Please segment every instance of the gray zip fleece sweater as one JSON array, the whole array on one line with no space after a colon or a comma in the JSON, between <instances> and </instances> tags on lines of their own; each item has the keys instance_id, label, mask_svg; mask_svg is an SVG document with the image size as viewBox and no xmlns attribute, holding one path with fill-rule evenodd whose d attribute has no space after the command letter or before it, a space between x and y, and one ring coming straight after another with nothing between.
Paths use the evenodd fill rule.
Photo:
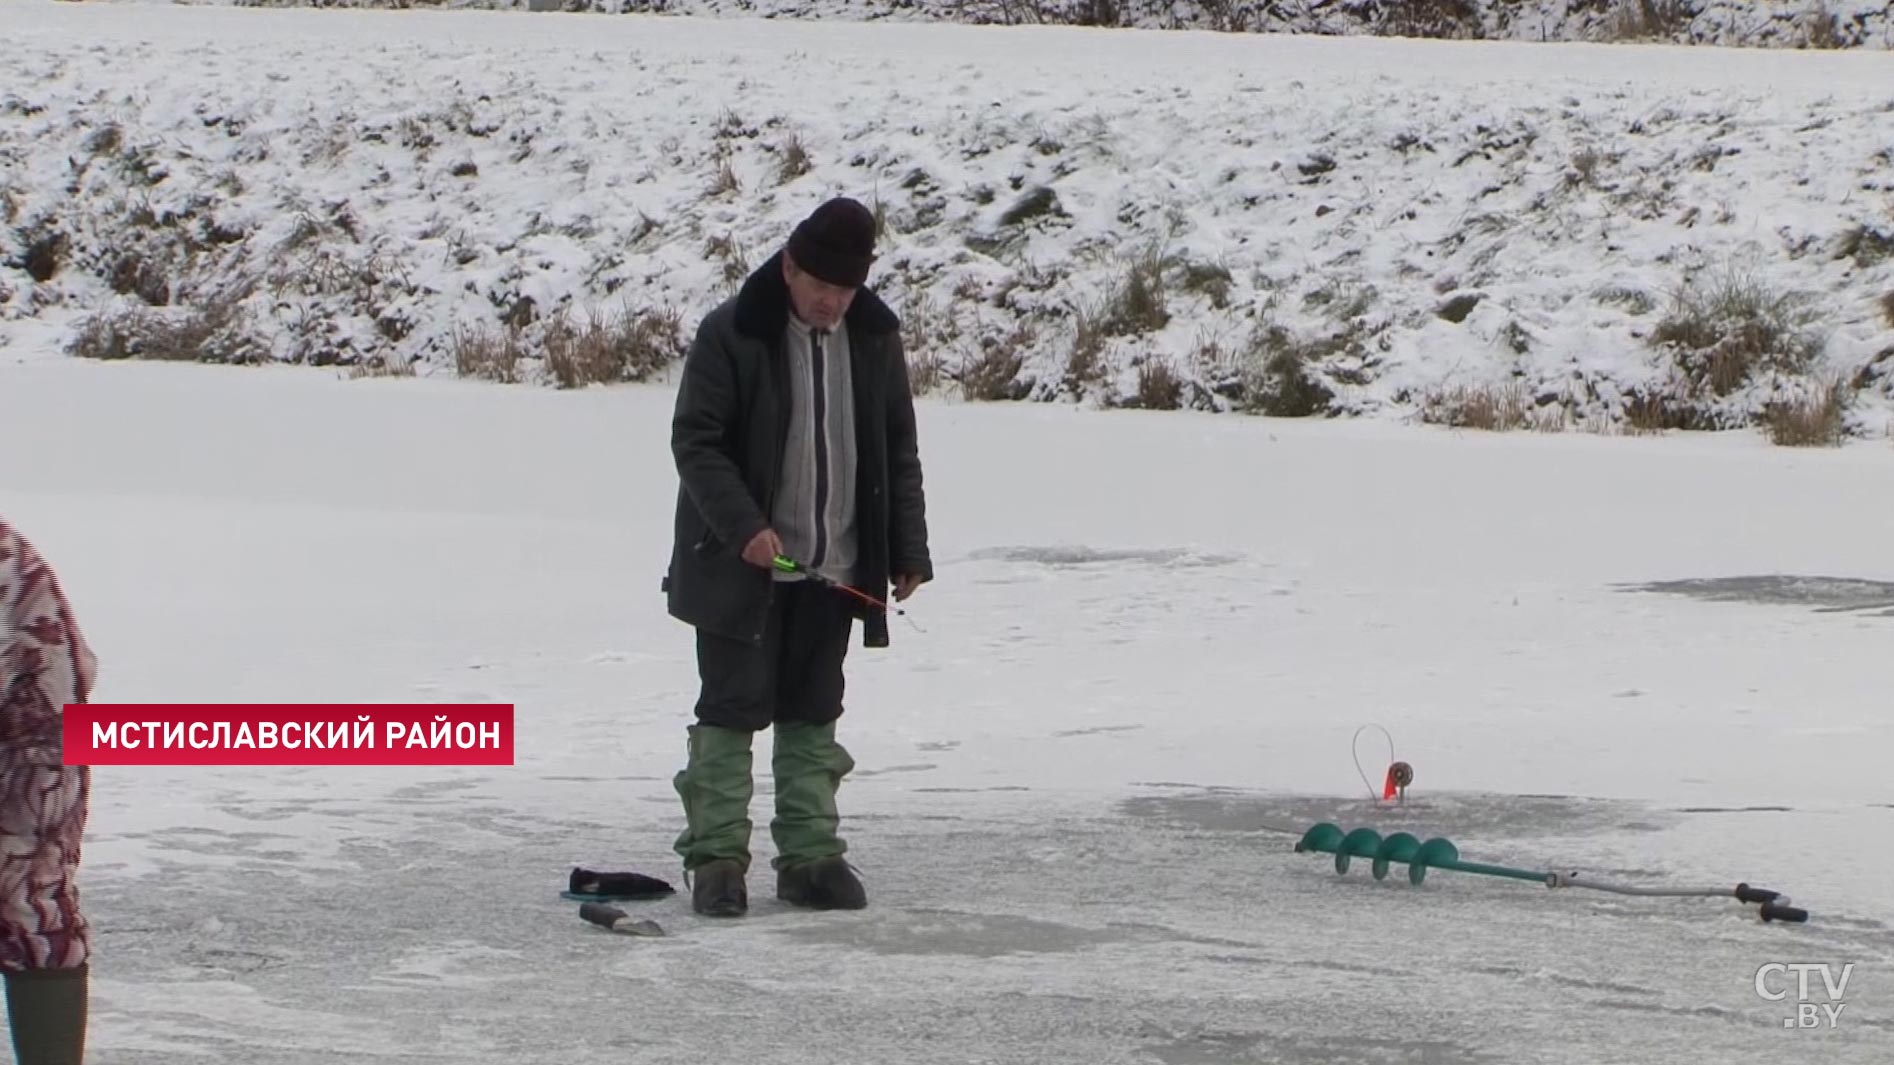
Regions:
<instances>
[{"instance_id":1,"label":"gray zip fleece sweater","mask_svg":"<svg viewBox=\"0 0 1894 1065\"><path fill-rule=\"evenodd\" d=\"M850 583L858 556L856 506L857 461L850 356L846 329L815 333L792 313L785 340L791 415L772 525L782 540L786 554L834 581ZM795 575L778 574L778 579L802 579Z\"/></svg>"}]
</instances>

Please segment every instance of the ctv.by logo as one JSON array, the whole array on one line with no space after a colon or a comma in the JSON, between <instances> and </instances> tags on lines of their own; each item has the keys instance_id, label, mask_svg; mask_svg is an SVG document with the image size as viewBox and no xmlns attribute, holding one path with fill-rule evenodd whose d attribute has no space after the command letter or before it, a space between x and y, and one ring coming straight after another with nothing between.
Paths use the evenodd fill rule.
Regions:
<instances>
[{"instance_id":1,"label":"ctv.by logo","mask_svg":"<svg viewBox=\"0 0 1894 1065\"><path fill-rule=\"evenodd\" d=\"M1842 1001L1855 963L1845 963L1839 967L1839 977L1830 963L1790 963L1772 962L1761 966L1755 973L1754 984L1757 995L1766 1001L1779 1002L1788 1000L1791 986L1795 992L1795 1015L1783 1019L1782 1026L1786 1029L1822 1028L1824 1019L1828 1028L1835 1028L1846 1003ZM1817 1001L1811 994L1812 989L1826 993L1826 1001ZM1820 988L1812 988L1811 975L1820 975Z\"/></svg>"}]
</instances>

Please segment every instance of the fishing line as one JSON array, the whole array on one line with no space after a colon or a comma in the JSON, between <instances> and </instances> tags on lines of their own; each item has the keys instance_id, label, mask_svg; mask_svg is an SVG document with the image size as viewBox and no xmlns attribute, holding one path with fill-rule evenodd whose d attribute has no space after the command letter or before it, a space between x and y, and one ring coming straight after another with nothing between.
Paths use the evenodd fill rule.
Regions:
<instances>
[{"instance_id":1,"label":"fishing line","mask_svg":"<svg viewBox=\"0 0 1894 1065\"><path fill-rule=\"evenodd\" d=\"M1363 734L1371 729L1380 731L1387 740L1388 750L1388 763L1391 768L1396 762L1394 743L1391 734L1384 726L1370 723L1362 726L1357 729L1351 742L1351 751L1358 774L1367 790L1371 801L1379 800L1382 796L1376 790L1374 784L1370 781L1360 760L1359 741Z\"/></svg>"}]
</instances>

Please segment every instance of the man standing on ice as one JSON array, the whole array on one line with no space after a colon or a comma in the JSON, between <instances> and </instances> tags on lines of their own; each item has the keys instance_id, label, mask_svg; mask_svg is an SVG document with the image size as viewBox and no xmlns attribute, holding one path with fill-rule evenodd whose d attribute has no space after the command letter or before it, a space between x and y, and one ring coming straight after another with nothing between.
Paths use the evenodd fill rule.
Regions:
<instances>
[{"instance_id":1,"label":"man standing on ice","mask_svg":"<svg viewBox=\"0 0 1894 1065\"><path fill-rule=\"evenodd\" d=\"M838 197L819 206L732 297L707 315L686 358L675 409L671 443L680 479L672 556L664 586L671 615L695 627L701 689L688 735L688 763L674 778L686 821L675 845L692 883L694 910L710 916L746 913L754 736L773 726L774 840L778 898L821 910L865 907L865 890L844 857L835 792L855 763L835 737L843 707L844 658L859 619L864 647L888 646L887 589L901 602L932 577L914 407L898 317L865 283L874 256L875 218L859 201ZM834 586L846 586L882 605L868 605ZM778 558L816 575L783 571Z\"/></svg>"},{"instance_id":2,"label":"man standing on ice","mask_svg":"<svg viewBox=\"0 0 1894 1065\"><path fill-rule=\"evenodd\" d=\"M50 566L0 518L0 959L16 1061L21 1065L81 1065L86 1034L90 931L79 905L76 881L88 803L89 767L63 765L62 720L64 705L88 701L97 662L78 629Z\"/></svg>"}]
</instances>

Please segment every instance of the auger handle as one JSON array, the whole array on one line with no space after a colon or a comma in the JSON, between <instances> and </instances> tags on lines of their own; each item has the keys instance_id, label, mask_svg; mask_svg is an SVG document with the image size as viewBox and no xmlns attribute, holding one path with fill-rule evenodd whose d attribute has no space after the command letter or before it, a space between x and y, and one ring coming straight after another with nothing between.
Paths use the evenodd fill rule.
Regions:
<instances>
[{"instance_id":1,"label":"auger handle","mask_svg":"<svg viewBox=\"0 0 1894 1065\"><path fill-rule=\"evenodd\" d=\"M1779 921L1794 923L1805 923L1810 918L1807 910L1789 905L1789 900L1779 892L1739 883L1733 893L1740 902L1760 904L1760 917L1764 922Z\"/></svg>"},{"instance_id":2,"label":"auger handle","mask_svg":"<svg viewBox=\"0 0 1894 1065\"><path fill-rule=\"evenodd\" d=\"M1778 921L1793 923L1806 923L1810 916L1805 909L1769 902L1764 902L1760 909L1760 915L1763 922Z\"/></svg>"}]
</instances>

